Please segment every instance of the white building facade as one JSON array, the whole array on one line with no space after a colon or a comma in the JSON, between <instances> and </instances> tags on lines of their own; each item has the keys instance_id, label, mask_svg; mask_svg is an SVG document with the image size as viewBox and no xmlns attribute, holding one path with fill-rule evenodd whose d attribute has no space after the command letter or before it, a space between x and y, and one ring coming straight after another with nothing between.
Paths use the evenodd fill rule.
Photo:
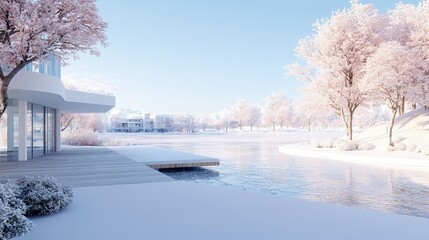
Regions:
<instances>
[{"instance_id":1,"label":"white building facade","mask_svg":"<svg viewBox=\"0 0 429 240\"><path fill-rule=\"evenodd\" d=\"M61 112L78 113L85 113L106 112L115 106L115 97L66 89L61 81L61 66L54 56L49 56L47 63L41 64L36 68L31 64L28 65L14 77L8 89L9 102L6 113L7 117L7 145L5 149L0 149L0 161L11 160L25 161L34 158L53 152L61 151L61 123L60 125Z\"/></svg>"},{"instance_id":2,"label":"white building facade","mask_svg":"<svg viewBox=\"0 0 429 240\"><path fill-rule=\"evenodd\" d=\"M133 114L128 116L127 118L120 121L116 122L111 130L115 132L153 132L154 130L154 121L151 117L150 114L146 113L143 118L139 115Z\"/></svg>"}]
</instances>

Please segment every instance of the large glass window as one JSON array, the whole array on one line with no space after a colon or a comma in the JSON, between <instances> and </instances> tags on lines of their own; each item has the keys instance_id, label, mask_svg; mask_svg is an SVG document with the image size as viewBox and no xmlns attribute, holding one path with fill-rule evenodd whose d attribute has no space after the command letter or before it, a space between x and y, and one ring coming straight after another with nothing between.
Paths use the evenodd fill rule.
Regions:
<instances>
[{"instance_id":1,"label":"large glass window","mask_svg":"<svg viewBox=\"0 0 429 240\"><path fill-rule=\"evenodd\" d=\"M27 159L35 158L47 153L54 152L55 150L55 127L56 110L54 109L31 103L27 103L27 147ZM0 161L9 160L18 160L18 143L19 133L18 110L17 101L11 100L7 112L10 116L5 115L4 117L7 122L7 124L0 122L0 127L5 128L7 127L7 131L4 129L0 129L3 136L7 133L7 143L0 144Z\"/></svg>"},{"instance_id":2,"label":"large glass window","mask_svg":"<svg viewBox=\"0 0 429 240\"><path fill-rule=\"evenodd\" d=\"M10 99L9 102L6 113L2 117L0 123L0 154L0 161L18 160L18 136L19 132L18 113L18 101Z\"/></svg>"},{"instance_id":3,"label":"large glass window","mask_svg":"<svg viewBox=\"0 0 429 240\"><path fill-rule=\"evenodd\" d=\"M44 107L39 105L33 104L33 132L32 130L33 138L33 142L32 140L33 146L33 158L35 157L42 156L45 152L44 146L45 138L45 109Z\"/></svg>"},{"instance_id":4,"label":"large glass window","mask_svg":"<svg viewBox=\"0 0 429 240\"><path fill-rule=\"evenodd\" d=\"M50 108L46 108L46 124L45 122L46 130L46 153L53 152L55 151L55 109Z\"/></svg>"},{"instance_id":5,"label":"large glass window","mask_svg":"<svg viewBox=\"0 0 429 240\"><path fill-rule=\"evenodd\" d=\"M33 143L33 112L32 107L33 109L33 104L29 103L27 103L27 158L29 159L33 157L32 155Z\"/></svg>"}]
</instances>

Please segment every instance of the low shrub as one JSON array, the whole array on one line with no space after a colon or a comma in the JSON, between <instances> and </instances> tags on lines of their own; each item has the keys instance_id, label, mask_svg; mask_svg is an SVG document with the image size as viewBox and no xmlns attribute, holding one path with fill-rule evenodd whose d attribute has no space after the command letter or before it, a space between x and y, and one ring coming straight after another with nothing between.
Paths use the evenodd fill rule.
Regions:
<instances>
[{"instance_id":1,"label":"low shrub","mask_svg":"<svg viewBox=\"0 0 429 240\"><path fill-rule=\"evenodd\" d=\"M420 146L420 153L421 153L426 156L429 156L429 146Z\"/></svg>"},{"instance_id":2,"label":"low shrub","mask_svg":"<svg viewBox=\"0 0 429 240\"><path fill-rule=\"evenodd\" d=\"M333 148L334 146L334 140L332 139L327 139L329 140L325 140L321 142L322 147L325 148Z\"/></svg>"},{"instance_id":3,"label":"low shrub","mask_svg":"<svg viewBox=\"0 0 429 240\"><path fill-rule=\"evenodd\" d=\"M8 180L0 180L0 202L1 202L7 206L12 207L10 208L16 209L22 212L23 213L25 213L27 208L23 201L19 198L21 191L19 187L15 184L11 182Z\"/></svg>"},{"instance_id":4,"label":"low shrub","mask_svg":"<svg viewBox=\"0 0 429 240\"><path fill-rule=\"evenodd\" d=\"M409 146L408 144L407 151L411 152L415 152L417 149L417 145L415 144L410 144Z\"/></svg>"},{"instance_id":5,"label":"low shrub","mask_svg":"<svg viewBox=\"0 0 429 240\"><path fill-rule=\"evenodd\" d=\"M398 151L405 151L407 149L407 145L403 143L397 143L396 142L395 147L397 150Z\"/></svg>"},{"instance_id":6,"label":"low shrub","mask_svg":"<svg viewBox=\"0 0 429 240\"><path fill-rule=\"evenodd\" d=\"M9 239L17 237L25 234L34 228L34 223L24 216L24 214L26 211L26 206L19 198L20 190L18 186L9 182L10 181L1 180L0 183L0 239Z\"/></svg>"},{"instance_id":7,"label":"low shrub","mask_svg":"<svg viewBox=\"0 0 429 240\"><path fill-rule=\"evenodd\" d=\"M374 144L366 142L363 142L359 144L359 150L370 151L368 150L373 150L377 147Z\"/></svg>"},{"instance_id":8,"label":"low shrub","mask_svg":"<svg viewBox=\"0 0 429 240\"><path fill-rule=\"evenodd\" d=\"M311 139L310 145L313 147L317 148L321 148L323 147L321 142L322 141L318 140L313 139L312 141Z\"/></svg>"},{"instance_id":9,"label":"low shrub","mask_svg":"<svg viewBox=\"0 0 429 240\"><path fill-rule=\"evenodd\" d=\"M316 148L333 148L334 146L334 141L333 139L323 140L319 140L313 139L312 141L311 139L310 145Z\"/></svg>"},{"instance_id":10,"label":"low shrub","mask_svg":"<svg viewBox=\"0 0 429 240\"><path fill-rule=\"evenodd\" d=\"M358 149L359 147L359 143L357 141L351 140L350 141L344 140L345 141L337 142L336 148L341 151L353 151Z\"/></svg>"},{"instance_id":11,"label":"low shrub","mask_svg":"<svg viewBox=\"0 0 429 240\"><path fill-rule=\"evenodd\" d=\"M77 130L73 132L68 132L64 133L62 140L62 143L67 145L78 146L99 146L103 145L103 141L97 136L97 134L90 130Z\"/></svg>"},{"instance_id":12,"label":"low shrub","mask_svg":"<svg viewBox=\"0 0 429 240\"><path fill-rule=\"evenodd\" d=\"M25 234L30 231L34 228L34 223L24 216L22 212L18 209L15 209L4 204L4 203L0 202L0 239L4 240L14 238Z\"/></svg>"},{"instance_id":13,"label":"low shrub","mask_svg":"<svg viewBox=\"0 0 429 240\"><path fill-rule=\"evenodd\" d=\"M17 184L20 188L21 192L20 197L27 206L26 215L43 215L55 213L71 204L73 195L71 187L70 187L59 182L53 177L25 177L17 180Z\"/></svg>"},{"instance_id":14,"label":"low shrub","mask_svg":"<svg viewBox=\"0 0 429 240\"><path fill-rule=\"evenodd\" d=\"M390 152L397 151L405 151L407 149L407 145L403 143L395 143L394 146L388 145L386 150Z\"/></svg>"}]
</instances>

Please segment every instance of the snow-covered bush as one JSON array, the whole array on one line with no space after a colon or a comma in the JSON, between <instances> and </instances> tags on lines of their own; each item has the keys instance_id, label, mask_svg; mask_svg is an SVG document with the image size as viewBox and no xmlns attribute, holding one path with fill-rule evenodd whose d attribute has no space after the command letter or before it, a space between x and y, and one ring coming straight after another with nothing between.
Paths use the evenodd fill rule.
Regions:
<instances>
[{"instance_id":1,"label":"snow-covered bush","mask_svg":"<svg viewBox=\"0 0 429 240\"><path fill-rule=\"evenodd\" d=\"M13 208L7 205L0 201L0 239L9 239L17 237L25 234L34 228L34 223L24 216L22 212L18 209Z\"/></svg>"},{"instance_id":2,"label":"snow-covered bush","mask_svg":"<svg viewBox=\"0 0 429 240\"><path fill-rule=\"evenodd\" d=\"M313 139L312 141L311 139L310 145L313 147L317 148L321 148L323 147L321 141L319 140Z\"/></svg>"},{"instance_id":3,"label":"snow-covered bush","mask_svg":"<svg viewBox=\"0 0 429 240\"><path fill-rule=\"evenodd\" d=\"M311 139L310 145L316 148L332 148L336 145L333 143L335 143L334 139L323 140L319 140L313 139L312 141Z\"/></svg>"},{"instance_id":4,"label":"snow-covered bush","mask_svg":"<svg viewBox=\"0 0 429 240\"><path fill-rule=\"evenodd\" d=\"M407 151L411 152L415 152L417 149L417 145L415 144L409 144L407 148Z\"/></svg>"},{"instance_id":5,"label":"snow-covered bush","mask_svg":"<svg viewBox=\"0 0 429 240\"><path fill-rule=\"evenodd\" d=\"M417 151L416 149L416 152L420 153L426 156L429 156L429 146L419 146Z\"/></svg>"},{"instance_id":6,"label":"snow-covered bush","mask_svg":"<svg viewBox=\"0 0 429 240\"><path fill-rule=\"evenodd\" d=\"M13 184L8 181L2 180L0 182L0 239L9 239L20 236L30 231L34 227L34 223L24 216L26 209L25 205L18 197L20 193L19 187Z\"/></svg>"},{"instance_id":7,"label":"snow-covered bush","mask_svg":"<svg viewBox=\"0 0 429 240\"><path fill-rule=\"evenodd\" d=\"M390 152L397 151L403 151L407 150L407 145L406 145L403 143L398 143L394 144L394 146L388 145L386 150Z\"/></svg>"},{"instance_id":8,"label":"snow-covered bush","mask_svg":"<svg viewBox=\"0 0 429 240\"><path fill-rule=\"evenodd\" d=\"M368 142L362 142L360 143L359 144L359 150L362 150L367 151L375 149L377 147L373 144Z\"/></svg>"},{"instance_id":9,"label":"snow-covered bush","mask_svg":"<svg viewBox=\"0 0 429 240\"><path fill-rule=\"evenodd\" d=\"M90 130L84 130L69 132L65 132L62 139L63 139L62 143L67 145L80 146L99 146L103 144L102 140L98 138L97 134Z\"/></svg>"},{"instance_id":10,"label":"snow-covered bush","mask_svg":"<svg viewBox=\"0 0 429 240\"><path fill-rule=\"evenodd\" d=\"M337 142L336 148L341 151L350 151L357 150L359 147L359 143L357 141L351 140L352 141Z\"/></svg>"},{"instance_id":11,"label":"snow-covered bush","mask_svg":"<svg viewBox=\"0 0 429 240\"><path fill-rule=\"evenodd\" d=\"M27 206L26 215L43 215L55 213L71 204L73 195L71 187L70 187L59 182L53 177L25 177L17 180L17 185L20 187L21 191L20 197Z\"/></svg>"},{"instance_id":12,"label":"snow-covered bush","mask_svg":"<svg viewBox=\"0 0 429 240\"><path fill-rule=\"evenodd\" d=\"M334 140L332 139L327 139L329 140L325 140L321 142L323 148L333 148L334 146Z\"/></svg>"},{"instance_id":13,"label":"snow-covered bush","mask_svg":"<svg viewBox=\"0 0 429 240\"><path fill-rule=\"evenodd\" d=\"M407 145L403 143L397 143L396 142L395 147L397 150L398 151L405 151L407 149Z\"/></svg>"},{"instance_id":14,"label":"snow-covered bush","mask_svg":"<svg viewBox=\"0 0 429 240\"><path fill-rule=\"evenodd\" d=\"M27 208L23 201L19 198L21 191L19 187L16 184L12 183L8 180L0 180L0 202L4 203L5 205L18 210L22 212L23 213L25 213Z\"/></svg>"}]
</instances>

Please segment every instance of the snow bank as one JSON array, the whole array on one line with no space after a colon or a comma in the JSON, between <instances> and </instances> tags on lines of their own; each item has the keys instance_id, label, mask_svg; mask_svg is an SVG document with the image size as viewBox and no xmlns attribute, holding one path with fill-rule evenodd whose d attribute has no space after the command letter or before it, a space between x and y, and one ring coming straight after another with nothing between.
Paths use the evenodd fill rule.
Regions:
<instances>
[{"instance_id":1,"label":"snow bank","mask_svg":"<svg viewBox=\"0 0 429 240\"><path fill-rule=\"evenodd\" d=\"M370 128L365 130L361 133L356 135L355 140L365 142L369 142L375 145L377 149L392 151L415 151L420 150L420 152L425 153L425 149L429 149L429 138L427 134L429 133L429 111L422 108L411 112L410 112L396 118L393 132L393 136L395 147L391 148L388 147L389 140L388 139L388 134L389 122L380 123Z\"/></svg>"},{"instance_id":2,"label":"snow bank","mask_svg":"<svg viewBox=\"0 0 429 240\"><path fill-rule=\"evenodd\" d=\"M375 149L391 152L402 151L414 152L429 156L429 140L425 133L429 132L429 111L422 108L421 109L415 110L396 118L393 133L393 140L394 146L390 146L389 142L388 133L390 122L383 122L356 134L354 140L350 141L346 140L345 137L333 141L332 139L326 140L315 139L310 142L310 145L315 148L335 148L342 151L349 151L360 150L367 151Z\"/></svg>"},{"instance_id":3,"label":"snow bank","mask_svg":"<svg viewBox=\"0 0 429 240\"><path fill-rule=\"evenodd\" d=\"M280 147L280 152L291 155L314 158L322 158L368 165L404 169L424 171L429 171L429 138L427 134L429 133L429 110L419 109L396 118L396 122L393 131L394 146L389 146L388 132L389 122L380 123L357 134L353 141L348 141L344 139L339 139L334 142L334 148L325 148L322 141L312 141L311 145L300 145L296 144L292 145L287 145Z\"/></svg>"},{"instance_id":4,"label":"snow bank","mask_svg":"<svg viewBox=\"0 0 429 240\"><path fill-rule=\"evenodd\" d=\"M413 170L429 172L429 159L425 156L420 155L413 152L404 151L398 152L388 152L385 150L376 149L371 151L339 151L338 149L320 148L315 148L307 144L292 144L290 145L286 145L279 147L279 151L284 154L309 158L328 159L338 161L367 165L371 166L386 167L397 169Z\"/></svg>"}]
</instances>

